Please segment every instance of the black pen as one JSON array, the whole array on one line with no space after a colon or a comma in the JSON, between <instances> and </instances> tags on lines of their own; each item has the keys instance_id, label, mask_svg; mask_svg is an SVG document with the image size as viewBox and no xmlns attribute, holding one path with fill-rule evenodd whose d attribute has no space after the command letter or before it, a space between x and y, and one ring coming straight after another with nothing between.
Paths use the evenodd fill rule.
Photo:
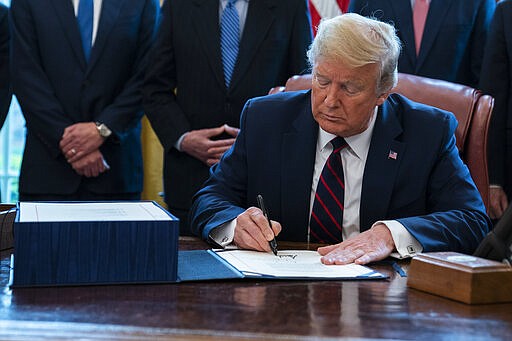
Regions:
<instances>
[{"instance_id":1,"label":"black pen","mask_svg":"<svg viewBox=\"0 0 512 341\"><path fill-rule=\"evenodd\" d=\"M266 209L262 195L258 195L257 198L258 205L259 207L262 211L264 215L267 219L269 226L272 232L273 233L271 221L269 217L268 212ZM274 238L270 241L269 240L269 244L273 253L277 256L277 251L278 251L277 247L277 243L274 234Z\"/></svg>"}]
</instances>

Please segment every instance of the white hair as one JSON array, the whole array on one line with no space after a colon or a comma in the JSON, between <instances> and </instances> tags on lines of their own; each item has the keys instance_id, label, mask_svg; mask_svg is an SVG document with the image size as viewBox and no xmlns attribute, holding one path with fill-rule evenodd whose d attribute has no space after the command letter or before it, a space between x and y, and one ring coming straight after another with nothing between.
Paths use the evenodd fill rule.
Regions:
<instances>
[{"instance_id":1,"label":"white hair","mask_svg":"<svg viewBox=\"0 0 512 341\"><path fill-rule=\"evenodd\" d=\"M398 79L397 68L401 45L394 27L389 24L353 13L346 13L330 19L322 20L318 28L317 34L307 53L309 63L312 69L319 58L336 61L355 68L370 64L378 64L380 73L377 88L379 92L386 92L392 89L396 84Z\"/></svg>"}]
</instances>

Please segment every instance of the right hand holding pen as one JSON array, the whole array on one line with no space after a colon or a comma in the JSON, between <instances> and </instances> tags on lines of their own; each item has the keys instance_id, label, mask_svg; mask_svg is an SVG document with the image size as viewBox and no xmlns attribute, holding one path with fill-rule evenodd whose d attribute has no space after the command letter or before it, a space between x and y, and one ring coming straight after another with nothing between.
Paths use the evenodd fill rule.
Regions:
<instances>
[{"instance_id":1,"label":"right hand holding pen","mask_svg":"<svg viewBox=\"0 0 512 341\"><path fill-rule=\"evenodd\" d=\"M248 249L267 252L271 252L269 242L280 233L282 228L280 223L272 220L272 226L273 234L268 225L267 219L259 208L251 207L237 217L237 223L235 228L234 243L239 247L243 249Z\"/></svg>"},{"instance_id":2,"label":"right hand holding pen","mask_svg":"<svg viewBox=\"0 0 512 341\"><path fill-rule=\"evenodd\" d=\"M231 127L227 125L222 125L222 126L215 128L192 130L185 135L181 143L180 147L182 151L198 159L207 165L211 166L219 161L222 156L231 146L234 142L239 130L238 128ZM216 140L212 140L213 137L221 135L221 134L226 133L233 138L231 138Z\"/></svg>"}]
</instances>

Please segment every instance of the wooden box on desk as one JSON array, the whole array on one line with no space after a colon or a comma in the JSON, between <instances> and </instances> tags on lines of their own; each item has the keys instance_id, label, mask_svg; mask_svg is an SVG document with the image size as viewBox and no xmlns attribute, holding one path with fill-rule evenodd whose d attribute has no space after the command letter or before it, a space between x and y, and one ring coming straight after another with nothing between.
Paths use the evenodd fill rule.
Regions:
<instances>
[{"instance_id":1,"label":"wooden box on desk","mask_svg":"<svg viewBox=\"0 0 512 341\"><path fill-rule=\"evenodd\" d=\"M410 287L455 300L470 304L496 303L512 301L512 268L506 264L453 252L434 252L421 254L413 258L409 267L407 285Z\"/></svg>"},{"instance_id":2,"label":"wooden box on desk","mask_svg":"<svg viewBox=\"0 0 512 341\"><path fill-rule=\"evenodd\" d=\"M34 286L115 284L128 283L152 283L173 282L177 280L179 221L154 202L143 201L139 202L115 202L19 203L18 211L14 226L14 259L11 285L15 287Z\"/></svg>"}]
</instances>

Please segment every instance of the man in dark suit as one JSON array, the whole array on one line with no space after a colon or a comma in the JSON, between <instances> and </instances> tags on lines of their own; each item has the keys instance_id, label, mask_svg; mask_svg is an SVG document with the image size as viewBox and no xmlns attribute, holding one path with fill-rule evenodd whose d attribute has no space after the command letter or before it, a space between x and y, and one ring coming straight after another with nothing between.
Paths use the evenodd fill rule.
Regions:
<instances>
[{"instance_id":1,"label":"man in dark suit","mask_svg":"<svg viewBox=\"0 0 512 341\"><path fill-rule=\"evenodd\" d=\"M8 12L8 8L1 4L0 5L0 130L2 127L8 112L11 100L11 94L9 76L9 35Z\"/></svg>"},{"instance_id":2,"label":"man in dark suit","mask_svg":"<svg viewBox=\"0 0 512 341\"><path fill-rule=\"evenodd\" d=\"M272 219L272 229L279 240L323 242L331 245L319 249L324 263L366 263L384 258L396 250L403 258L419 252L449 250L471 253L489 230L490 222L478 191L458 153L454 133L457 123L453 114L435 108L413 102L398 94L388 95L398 80L396 68L400 49L399 41L391 25L354 14L346 14L322 22L308 55L312 66L313 79L311 92L293 92L259 98L248 101L242 114L240 132L234 145L212 169L210 178L196 196L191 212L192 224L195 233L222 246L232 242L242 248L269 251L268 241L274 236L261 210L255 207L258 193L264 197Z\"/></svg>"},{"instance_id":3,"label":"man in dark suit","mask_svg":"<svg viewBox=\"0 0 512 341\"><path fill-rule=\"evenodd\" d=\"M492 116L489 135L489 158L488 162L490 182L490 202L489 213L492 219L499 219L507 208L512 197L512 86L512 22L508 21L512 18L512 0L506 0L498 3L491 25L484 58L480 83L482 91L491 95L495 98L495 103Z\"/></svg>"},{"instance_id":4,"label":"man in dark suit","mask_svg":"<svg viewBox=\"0 0 512 341\"><path fill-rule=\"evenodd\" d=\"M158 0L95 0L91 4L84 0L13 0L11 5L12 31L12 61L13 89L19 101L26 120L27 133L19 184L20 200L130 200L139 198L142 186L142 165L140 135L140 119L142 115L142 97L140 89L149 49L154 39L159 8Z\"/></svg>"},{"instance_id":5,"label":"man in dark suit","mask_svg":"<svg viewBox=\"0 0 512 341\"><path fill-rule=\"evenodd\" d=\"M8 8L0 3L0 129L2 128L8 113L9 108L11 101L11 93L9 71L9 35L8 12Z\"/></svg>"},{"instance_id":6,"label":"man in dark suit","mask_svg":"<svg viewBox=\"0 0 512 341\"><path fill-rule=\"evenodd\" d=\"M429 6L418 55L415 48L415 35L413 23L413 5L416 0L350 0L349 11L372 17L395 26L403 46L403 51L400 57L398 67L400 72L412 74L464 84L473 87L477 87L480 74L486 36L495 6L495 0L428 0Z\"/></svg>"},{"instance_id":7,"label":"man in dark suit","mask_svg":"<svg viewBox=\"0 0 512 341\"><path fill-rule=\"evenodd\" d=\"M312 37L308 12L305 0L239 0L235 2L224 0L167 0L162 7L162 23L147 74L145 86L145 111L165 151L164 160L164 176L165 200L170 211L180 219L180 234L189 234L188 213L193 195L208 177L208 170L232 144L238 132L239 117L245 101L251 97L267 94L271 87L285 82L290 76L307 71L306 51ZM236 61L229 80L225 73L223 62L230 59L224 57L221 50L223 13L232 6L236 9L237 24L235 41L238 45L238 54L231 58Z\"/></svg>"}]
</instances>

